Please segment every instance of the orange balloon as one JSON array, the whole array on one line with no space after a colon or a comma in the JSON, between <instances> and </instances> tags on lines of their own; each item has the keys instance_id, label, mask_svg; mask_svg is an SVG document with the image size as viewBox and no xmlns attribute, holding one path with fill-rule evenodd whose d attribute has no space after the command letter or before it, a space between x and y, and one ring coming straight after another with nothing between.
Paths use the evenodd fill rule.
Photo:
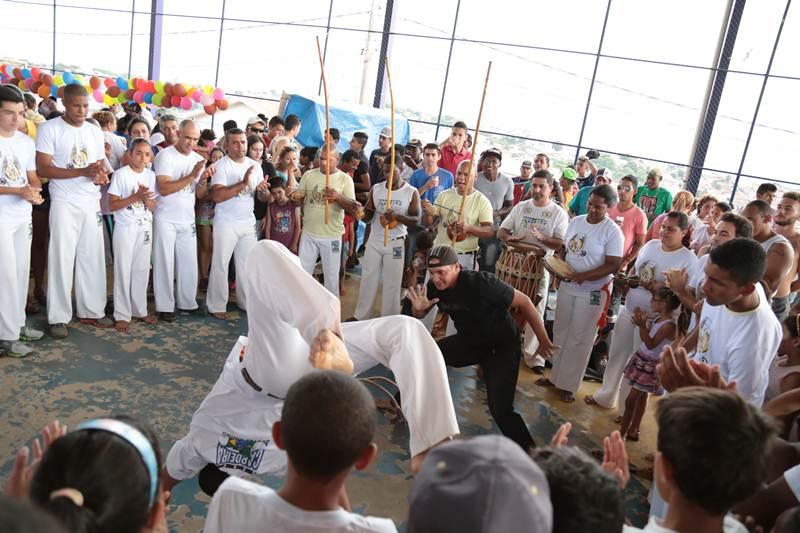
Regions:
<instances>
[{"instance_id":1,"label":"orange balloon","mask_svg":"<svg viewBox=\"0 0 800 533\"><path fill-rule=\"evenodd\" d=\"M179 97L183 97L187 95L187 91L185 86L181 84L176 84L174 87L174 95Z\"/></svg>"},{"instance_id":2,"label":"orange balloon","mask_svg":"<svg viewBox=\"0 0 800 533\"><path fill-rule=\"evenodd\" d=\"M46 98L50 95L51 91L49 86L43 84L39 87L37 92L40 97L42 98Z\"/></svg>"},{"instance_id":3,"label":"orange balloon","mask_svg":"<svg viewBox=\"0 0 800 533\"><path fill-rule=\"evenodd\" d=\"M59 98L63 98L64 92L64 86L62 86L58 88L57 93L57 97Z\"/></svg>"},{"instance_id":4,"label":"orange balloon","mask_svg":"<svg viewBox=\"0 0 800 533\"><path fill-rule=\"evenodd\" d=\"M164 86L163 91L164 89L164 94L168 96L172 96L174 91L173 86L171 83L165 83Z\"/></svg>"},{"instance_id":5,"label":"orange balloon","mask_svg":"<svg viewBox=\"0 0 800 533\"><path fill-rule=\"evenodd\" d=\"M107 93L110 97L114 98L118 97L121 92L121 89L117 86L113 86L109 88L108 87Z\"/></svg>"},{"instance_id":6,"label":"orange balloon","mask_svg":"<svg viewBox=\"0 0 800 533\"><path fill-rule=\"evenodd\" d=\"M204 111L209 115L213 115L217 110L217 108L215 104L211 104L203 107Z\"/></svg>"},{"instance_id":7,"label":"orange balloon","mask_svg":"<svg viewBox=\"0 0 800 533\"><path fill-rule=\"evenodd\" d=\"M101 83L99 78L95 76L92 76L89 81L90 86L94 89L98 89L100 87Z\"/></svg>"},{"instance_id":8,"label":"orange balloon","mask_svg":"<svg viewBox=\"0 0 800 533\"><path fill-rule=\"evenodd\" d=\"M223 111L227 109L229 107L229 103L227 99L223 99L215 102L218 109Z\"/></svg>"}]
</instances>

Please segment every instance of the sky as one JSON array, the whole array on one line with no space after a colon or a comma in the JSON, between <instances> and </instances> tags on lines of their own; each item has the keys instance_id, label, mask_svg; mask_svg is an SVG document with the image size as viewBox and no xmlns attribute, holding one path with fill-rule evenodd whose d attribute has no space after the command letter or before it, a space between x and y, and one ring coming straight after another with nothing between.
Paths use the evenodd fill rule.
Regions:
<instances>
[{"instance_id":1,"label":"sky","mask_svg":"<svg viewBox=\"0 0 800 533\"><path fill-rule=\"evenodd\" d=\"M720 0L612 0L604 41L600 60L582 139L583 119L607 4L605 0L517 1L462 0L459 11L454 43L442 113L443 117L459 117L472 126L476 119L487 63L493 63L481 128L571 145L575 144L648 158L688 163L728 2ZM160 79L221 86L230 92L276 97L283 91L315 97L320 85L315 37L325 40L325 29L303 26L327 23L329 0L255 3L249 0L225 0L226 22L221 26L222 0L164 0L163 42ZM439 112L457 0L395 0L393 31L402 35L392 35L388 54L397 108L416 118L435 121ZM87 70L98 69L136 76L147 75L151 4L144 0L106 0L102 7L129 11L125 13L86 9L89 0L56 0L56 61ZM708 168L737 173L774 41L786 5L784 0L762 0L746 4L729 72L706 162ZM800 49L800 6L794 5L788 15L772 69L767 85L742 172L787 181L800 181L795 166L785 164L784 154L796 152L800 138L800 108L796 101L800 79L800 57L790 52ZM372 104L381 35L335 28L327 36L326 66L331 101ZM0 56L25 58L35 63L49 65L53 55L53 3L44 0L0 1ZM334 0L331 27L381 30L386 6L383 0ZM680 63L685 67L628 60L624 58ZM551 50L525 48L517 45L544 47ZM131 6L142 13L131 16Z\"/></svg>"}]
</instances>

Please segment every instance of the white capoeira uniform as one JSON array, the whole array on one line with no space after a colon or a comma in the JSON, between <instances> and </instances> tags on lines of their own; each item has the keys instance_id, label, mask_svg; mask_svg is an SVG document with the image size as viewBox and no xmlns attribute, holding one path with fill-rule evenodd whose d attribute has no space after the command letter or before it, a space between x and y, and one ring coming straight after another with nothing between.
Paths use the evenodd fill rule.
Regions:
<instances>
[{"instance_id":1,"label":"white capoeira uniform","mask_svg":"<svg viewBox=\"0 0 800 533\"><path fill-rule=\"evenodd\" d=\"M380 316L398 315L401 311L401 287L405 260L404 256L405 242L408 232L405 225L398 223L396 227L389 229L387 245L384 246L384 229L380 222L380 215L386 211L387 195L387 182L381 182L372 187L372 198L375 210L371 225L371 237L367 243L364 255L358 299L354 315L359 321L369 318L373 308L379 284L382 284L381 311ZM391 199L391 210L406 217L416 189L406 182L396 190L392 190Z\"/></svg>"},{"instance_id":2,"label":"white capoeira uniform","mask_svg":"<svg viewBox=\"0 0 800 533\"><path fill-rule=\"evenodd\" d=\"M235 162L227 156L216 163L215 172L210 185L228 186L241 182L248 168L253 167L248 186L237 195L215 206L213 233L213 250L206 303L208 311L214 313L225 312L229 294L228 277L228 269L231 257L234 256L236 272L236 296L238 308L246 311L247 277L245 273L247 257L257 242L255 217L253 211L256 188L264 179L260 164L254 160L246 157L242 162Z\"/></svg>"},{"instance_id":3,"label":"white capoeira uniform","mask_svg":"<svg viewBox=\"0 0 800 533\"><path fill-rule=\"evenodd\" d=\"M142 202L136 202L114 213L113 249L114 253L114 320L129 322L132 316L141 318L147 316L147 289L149 278L153 236L152 215ZM154 192L156 187L155 173L147 167L140 173L136 173L129 165L118 170L113 174L108 193L122 199L127 198L138 191L140 185L144 185Z\"/></svg>"},{"instance_id":4,"label":"white capoeira uniform","mask_svg":"<svg viewBox=\"0 0 800 533\"><path fill-rule=\"evenodd\" d=\"M562 207L551 201L541 207L536 206L533 200L529 199L516 205L502 223L500 227L510 232L515 236L524 236L523 243L536 245L546 251L546 255L552 255L554 250L547 248L543 243L532 237L531 230L536 229L548 238L564 239L569 222L569 217ZM523 356L527 365L544 367L545 363L544 359L536 353L539 346L539 342L530 325L526 324L524 334L524 345ZM539 283L537 295L539 299L536 308L544 320L550 280L549 272L542 268L542 277Z\"/></svg>"},{"instance_id":5,"label":"white capoeira uniform","mask_svg":"<svg viewBox=\"0 0 800 533\"><path fill-rule=\"evenodd\" d=\"M0 195L0 253L2 257L0 264L0 330L0 341L15 341L19 339L20 331L26 324L25 308L28 290L32 229L32 204L18 195ZM33 140L23 133L16 131L10 138L0 137L0 187L22 188L28 184L27 172L35 172L35 146Z\"/></svg>"},{"instance_id":6,"label":"white capoeira uniform","mask_svg":"<svg viewBox=\"0 0 800 533\"><path fill-rule=\"evenodd\" d=\"M196 299L198 278L197 247L195 220L195 193L199 177L181 190L165 196L158 195L154 221L153 281L156 312L174 312L176 304L179 309L192 310L198 307ZM194 151L183 155L173 145L157 153L154 164L156 176L168 176L173 181L178 180L190 174L197 162L204 159ZM177 281L177 291L173 289L173 281Z\"/></svg>"},{"instance_id":7,"label":"white capoeira uniform","mask_svg":"<svg viewBox=\"0 0 800 533\"><path fill-rule=\"evenodd\" d=\"M74 275L76 310L78 318L99 319L104 317L107 298L103 223L100 205L100 187L94 184L93 177L79 177L68 179L50 179L51 206L49 219L50 233L48 265L47 310L49 324L67 324L72 318L72 288ZM37 132L36 151L52 156L54 166L61 168L83 168L97 161L105 160L103 134L99 128L86 121L81 127L72 127L60 117L41 124Z\"/></svg>"},{"instance_id":8,"label":"white capoeira uniform","mask_svg":"<svg viewBox=\"0 0 800 533\"><path fill-rule=\"evenodd\" d=\"M276 241L262 240L251 251L246 270L250 285L248 323L249 337L239 337L227 358L221 376L193 416L188 434L173 445L166 458L166 468L171 477L178 480L190 478L209 463L238 476L256 473L284 473L287 463L285 453L274 445L271 434L272 424L280 419L283 402L289 388L296 380L314 369L309 362L309 345L322 329L327 328L342 335L357 374L379 364L389 367L394 373L402 399L402 409L410 429L410 454L414 456L447 438L459 433L443 359L435 342L419 322L410 317L398 316L340 324L340 301L302 269L297 258Z\"/></svg>"}]
</instances>

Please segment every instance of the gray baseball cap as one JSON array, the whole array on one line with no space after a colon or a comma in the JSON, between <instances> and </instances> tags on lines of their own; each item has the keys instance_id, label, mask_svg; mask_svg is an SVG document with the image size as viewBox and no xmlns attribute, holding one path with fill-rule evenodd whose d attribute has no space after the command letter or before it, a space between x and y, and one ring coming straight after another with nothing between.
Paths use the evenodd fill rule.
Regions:
<instances>
[{"instance_id":1,"label":"gray baseball cap","mask_svg":"<svg viewBox=\"0 0 800 533\"><path fill-rule=\"evenodd\" d=\"M542 470L517 444L505 437L497 435L485 435L467 440L457 440L437 446L429 452L411 489L408 533L447 532L460 533L551 533L553 514L548 483Z\"/></svg>"}]
</instances>

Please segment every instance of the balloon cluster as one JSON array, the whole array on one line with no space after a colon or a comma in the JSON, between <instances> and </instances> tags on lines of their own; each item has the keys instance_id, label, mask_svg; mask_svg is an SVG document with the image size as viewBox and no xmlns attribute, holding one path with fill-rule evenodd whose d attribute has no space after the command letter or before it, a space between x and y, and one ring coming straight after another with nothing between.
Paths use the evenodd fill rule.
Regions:
<instances>
[{"instance_id":1,"label":"balloon cluster","mask_svg":"<svg viewBox=\"0 0 800 533\"><path fill-rule=\"evenodd\" d=\"M180 83L168 83L158 80L147 80L140 78L103 78L96 76L87 77L67 72L53 76L36 67L24 68L0 64L0 82L13 84L23 90L33 92L44 98L51 96L63 97L64 86L72 84L83 85L92 97L98 102L109 106L119 103L132 103L147 104L167 108L172 107L190 110L196 106L202 106L207 114L212 115L218 110L225 110L230 105L222 89L210 86L196 87Z\"/></svg>"}]
</instances>

